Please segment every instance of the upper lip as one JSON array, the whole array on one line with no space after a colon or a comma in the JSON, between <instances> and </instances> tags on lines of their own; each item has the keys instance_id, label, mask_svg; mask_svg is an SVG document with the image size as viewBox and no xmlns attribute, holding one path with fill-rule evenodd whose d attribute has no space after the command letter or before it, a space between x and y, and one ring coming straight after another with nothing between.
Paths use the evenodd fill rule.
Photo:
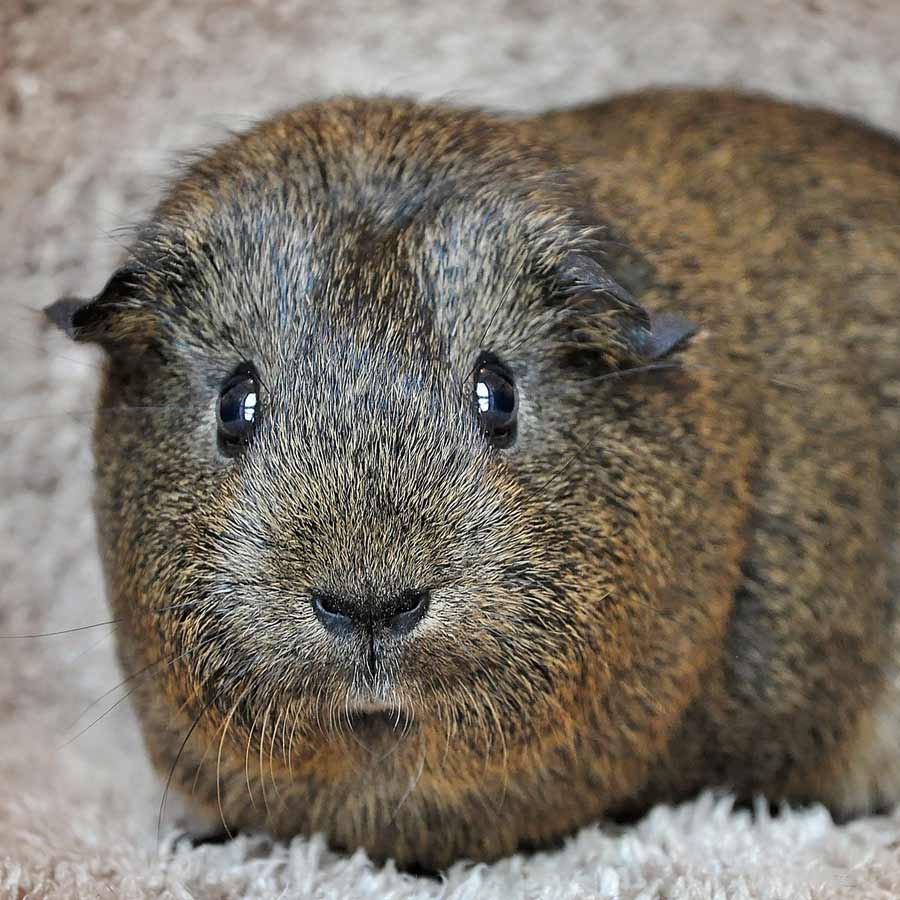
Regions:
<instances>
[{"instance_id":1,"label":"upper lip","mask_svg":"<svg viewBox=\"0 0 900 900\"><path fill-rule=\"evenodd\" d=\"M351 705L351 712L364 713L388 713L398 711L398 707L394 704L382 701L369 700Z\"/></svg>"},{"instance_id":2,"label":"upper lip","mask_svg":"<svg viewBox=\"0 0 900 900\"><path fill-rule=\"evenodd\" d=\"M412 710L392 699L383 699L373 695L367 696L363 695L352 699L348 705L348 711L351 717L361 720L371 717L400 722L412 720L413 715Z\"/></svg>"}]
</instances>

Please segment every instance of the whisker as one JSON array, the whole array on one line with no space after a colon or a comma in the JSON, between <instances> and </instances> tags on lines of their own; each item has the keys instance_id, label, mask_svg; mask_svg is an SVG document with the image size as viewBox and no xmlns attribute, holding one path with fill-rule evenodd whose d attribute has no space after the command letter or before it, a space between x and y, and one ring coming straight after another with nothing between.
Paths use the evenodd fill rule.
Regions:
<instances>
[{"instance_id":1,"label":"whisker","mask_svg":"<svg viewBox=\"0 0 900 900\"><path fill-rule=\"evenodd\" d=\"M656 371L688 368L688 365L677 361L653 363L622 369L613 370L597 376L579 379L578 384L591 384L603 382L609 380L620 380L625 378ZM693 368L710 368L703 366L689 366Z\"/></svg>"},{"instance_id":2,"label":"whisker","mask_svg":"<svg viewBox=\"0 0 900 900\"><path fill-rule=\"evenodd\" d=\"M103 366L83 359L79 359L62 354L49 351L46 347L16 337L12 335L6 334L2 340L6 343L8 349L15 346L39 352L40 354L62 360L66 362L85 367L100 372L104 371Z\"/></svg>"},{"instance_id":3,"label":"whisker","mask_svg":"<svg viewBox=\"0 0 900 900\"><path fill-rule=\"evenodd\" d=\"M393 744L375 761L379 764L382 764L395 754L408 736L412 727L411 722L407 721L404 725ZM395 714L395 718L393 730L396 731L403 711L398 707Z\"/></svg>"},{"instance_id":4,"label":"whisker","mask_svg":"<svg viewBox=\"0 0 900 900\"><path fill-rule=\"evenodd\" d=\"M168 775L160 806L157 827L157 847L161 842L161 832L166 803L173 778L179 762L190 739L204 715L214 704L225 690L223 689L207 702L194 720L183 740Z\"/></svg>"},{"instance_id":5,"label":"whisker","mask_svg":"<svg viewBox=\"0 0 900 900\"><path fill-rule=\"evenodd\" d=\"M485 341L498 315L504 308L511 294L519 285L529 261L524 258L516 274L510 281L503 293L499 296L489 319L477 344L480 350L485 350ZM472 365L458 382L459 389L463 392L471 389L470 383L482 358L479 353Z\"/></svg>"},{"instance_id":6,"label":"whisker","mask_svg":"<svg viewBox=\"0 0 900 900\"><path fill-rule=\"evenodd\" d=\"M211 742L206 747L199 763L196 769L192 782L190 794L192 798L194 797L202 769L205 762L213 745Z\"/></svg>"},{"instance_id":7,"label":"whisker","mask_svg":"<svg viewBox=\"0 0 900 900\"><path fill-rule=\"evenodd\" d=\"M390 817L389 822L393 822L403 806L419 784L424 770L426 758L424 749L423 749L417 772L415 776L410 783Z\"/></svg>"},{"instance_id":8,"label":"whisker","mask_svg":"<svg viewBox=\"0 0 900 900\"><path fill-rule=\"evenodd\" d=\"M66 666L71 666L78 662L102 645L107 640L114 635L118 626L114 624L108 632L98 639L94 641L86 648L80 652L73 658L65 663Z\"/></svg>"},{"instance_id":9,"label":"whisker","mask_svg":"<svg viewBox=\"0 0 900 900\"><path fill-rule=\"evenodd\" d=\"M655 614L674 622L678 621L677 617L672 613L659 608L651 603L650 603L633 596L629 598L629 603L634 602L650 610Z\"/></svg>"},{"instance_id":10,"label":"whisker","mask_svg":"<svg viewBox=\"0 0 900 900\"><path fill-rule=\"evenodd\" d=\"M717 371L717 367L700 363L689 363L677 361L659 362L617 370L613 370L600 375L579 379L576 383L580 385L599 383L610 380L619 380L656 371L678 369L682 370ZM774 385L800 391L807 391L809 386L776 375L764 376L765 380ZM579 348L579 344L573 344L573 348Z\"/></svg>"},{"instance_id":11,"label":"whisker","mask_svg":"<svg viewBox=\"0 0 900 900\"><path fill-rule=\"evenodd\" d=\"M438 770L441 771L446 767L447 760L452 742L457 730L456 719L452 709L445 710L439 706L438 711L438 720L442 721L445 711L447 714L447 736L443 752L439 763ZM439 692L446 693L446 689L444 679L438 676L436 680Z\"/></svg>"},{"instance_id":12,"label":"whisker","mask_svg":"<svg viewBox=\"0 0 900 900\"><path fill-rule=\"evenodd\" d=\"M132 680L139 677L152 668L160 664L163 660L155 660L130 675L106 691L92 702L80 712L76 718L64 729L67 731L73 729L77 724L89 711L95 707L107 697L130 682ZM117 702L121 702L131 695L127 694ZM92 722L89 728L98 721L102 716ZM69 740L74 741L80 734L75 736Z\"/></svg>"},{"instance_id":13,"label":"whisker","mask_svg":"<svg viewBox=\"0 0 900 900\"><path fill-rule=\"evenodd\" d=\"M265 737L272 705L271 699L265 710L260 737L259 760L259 778L261 791L266 812L267 819L271 818L271 814L265 782L264 751Z\"/></svg>"},{"instance_id":14,"label":"whisker","mask_svg":"<svg viewBox=\"0 0 900 900\"><path fill-rule=\"evenodd\" d=\"M271 395L268 386L263 380L259 372L249 359L240 351L231 334L227 333L223 333L223 337L231 348L241 360L242 365L252 367L261 386L265 389L267 394Z\"/></svg>"},{"instance_id":15,"label":"whisker","mask_svg":"<svg viewBox=\"0 0 900 900\"><path fill-rule=\"evenodd\" d=\"M222 804L221 789L221 762L223 746L225 741L228 728L238 707L246 695L246 689L238 698L235 703L231 708L224 723L223 728L218 747L216 771L216 787L217 803L222 823L225 830L229 838L233 837L232 833L226 821Z\"/></svg>"},{"instance_id":16,"label":"whisker","mask_svg":"<svg viewBox=\"0 0 900 900\"><path fill-rule=\"evenodd\" d=\"M245 754L245 778L249 796L250 796L251 805L255 810L256 806L254 795L252 790L249 772L249 758L253 732L256 726L256 717L255 714L247 737L247 742Z\"/></svg>"},{"instance_id":17,"label":"whisker","mask_svg":"<svg viewBox=\"0 0 900 900\"><path fill-rule=\"evenodd\" d=\"M10 640L31 639L51 637L81 632L101 627L112 625L117 625L124 620L118 618L102 622L66 629L41 633L35 633L16 635L0 635L0 640Z\"/></svg>"},{"instance_id":18,"label":"whisker","mask_svg":"<svg viewBox=\"0 0 900 900\"><path fill-rule=\"evenodd\" d=\"M501 794L496 810L498 814L502 811L508 791L509 783L509 764L507 743L501 720L497 712L493 703L490 704L491 713L496 725L496 730L500 738L503 778Z\"/></svg>"},{"instance_id":19,"label":"whisker","mask_svg":"<svg viewBox=\"0 0 900 900\"><path fill-rule=\"evenodd\" d=\"M282 724L281 743L283 764L288 767L290 773L290 765L287 746L287 723L289 718L287 707L283 712L282 717Z\"/></svg>"},{"instance_id":20,"label":"whisker","mask_svg":"<svg viewBox=\"0 0 900 900\"><path fill-rule=\"evenodd\" d=\"M153 411L185 411L208 407L207 403L198 402L189 404L145 405L106 407L86 410L64 411L26 416L7 419L0 419L0 426L17 425L22 423L63 418L76 418L115 415Z\"/></svg>"},{"instance_id":21,"label":"whisker","mask_svg":"<svg viewBox=\"0 0 900 900\"><path fill-rule=\"evenodd\" d=\"M292 718L291 730L288 740L287 762L289 774L289 778L292 785L294 784L294 772L293 763L294 755L293 751L295 734L298 722L298 718L295 714Z\"/></svg>"},{"instance_id":22,"label":"whisker","mask_svg":"<svg viewBox=\"0 0 900 900\"><path fill-rule=\"evenodd\" d=\"M176 656L165 659L157 660L141 669L127 678L93 702L79 715L70 727L74 726L88 711L110 694L130 681L141 676L157 666L162 665L166 668L200 649L214 643L218 640L218 636L214 636L193 646ZM140 685L136 685L105 711L77 733L63 743L57 749L62 749L72 743L105 717L131 696L139 689Z\"/></svg>"},{"instance_id":23,"label":"whisker","mask_svg":"<svg viewBox=\"0 0 900 900\"><path fill-rule=\"evenodd\" d=\"M579 456L584 453L584 448L580 447L574 452L564 461L562 465L556 468L541 485L533 496L533 500L540 498L551 485L560 477L565 474L570 467Z\"/></svg>"},{"instance_id":24,"label":"whisker","mask_svg":"<svg viewBox=\"0 0 900 900\"><path fill-rule=\"evenodd\" d=\"M123 617L77 627L46 632L14 635L0 635L0 640L9 640L32 639L51 637L80 632L96 628L112 625L118 625L125 621ZM145 611L149 613L159 614L177 609L200 605L205 601L195 600L157 608L151 608Z\"/></svg>"},{"instance_id":25,"label":"whisker","mask_svg":"<svg viewBox=\"0 0 900 900\"><path fill-rule=\"evenodd\" d=\"M276 735L279 721L283 718L284 713L282 711L276 719L272 730L270 739L269 762L269 772L275 795L276 800L281 801L281 794L275 774L274 769L274 764L273 760Z\"/></svg>"},{"instance_id":26,"label":"whisker","mask_svg":"<svg viewBox=\"0 0 900 900\"><path fill-rule=\"evenodd\" d=\"M132 680L139 677L153 668L166 662L166 658L160 658L149 663L130 675L108 690L82 710L76 718L65 730L73 729L81 719L93 708L104 699L117 690L127 684ZM179 656L171 657L168 658L168 663L174 663L194 650L206 645L212 641L212 638L199 644ZM123 696L122 700L127 699Z\"/></svg>"},{"instance_id":27,"label":"whisker","mask_svg":"<svg viewBox=\"0 0 900 900\"><path fill-rule=\"evenodd\" d=\"M113 711L136 692L139 686L135 686L122 697L118 699L115 703L73 736L57 747L56 749L60 750L68 746L89 730L100 721Z\"/></svg>"}]
</instances>

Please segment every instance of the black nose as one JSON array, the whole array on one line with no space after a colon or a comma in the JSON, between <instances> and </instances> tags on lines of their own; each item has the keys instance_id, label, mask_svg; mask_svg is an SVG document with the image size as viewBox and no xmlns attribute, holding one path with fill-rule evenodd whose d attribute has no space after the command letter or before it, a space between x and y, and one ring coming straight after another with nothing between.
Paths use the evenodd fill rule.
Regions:
<instances>
[{"instance_id":1,"label":"black nose","mask_svg":"<svg viewBox=\"0 0 900 900\"><path fill-rule=\"evenodd\" d=\"M430 593L425 590L407 590L387 601L374 601L367 603L325 593L314 593L311 598L313 609L317 617L326 630L334 634L348 634L358 630L384 630L396 636L402 636L412 631L425 615L430 603Z\"/></svg>"}]
</instances>

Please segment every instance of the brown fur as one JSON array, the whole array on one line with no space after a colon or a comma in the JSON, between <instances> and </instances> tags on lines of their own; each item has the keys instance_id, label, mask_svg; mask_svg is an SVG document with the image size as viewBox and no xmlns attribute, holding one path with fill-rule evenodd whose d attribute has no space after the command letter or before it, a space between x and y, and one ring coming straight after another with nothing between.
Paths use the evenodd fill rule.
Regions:
<instances>
[{"instance_id":1,"label":"brown fur","mask_svg":"<svg viewBox=\"0 0 900 900\"><path fill-rule=\"evenodd\" d=\"M339 100L301 108L263 124L188 167L139 236L127 266L90 305L59 304L51 313L79 338L98 340L110 351L95 435L98 522L124 667L131 674L149 751L160 771L230 829L264 827L279 835L324 831L334 845L432 868L546 844L609 812L629 812L712 785L779 798L822 799L846 813L898 798L900 778L884 777L891 750L871 735L896 734L895 663L900 254L900 150L892 140L829 114L715 93L650 93L521 122L391 100ZM368 673L364 641L335 639L319 626L308 599L314 589L375 598L426 585L433 594L427 617L408 637L376 647L378 666ZM508 450L491 449L477 428L471 403L471 366L487 348L515 374L521 403L518 441ZM220 385L244 358L255 361L264 383L261 423L246 453L232 461L216 452L215 404ZM701 329L672 353L652 351L660 311L688 315Z\"/></svg>"}]
</instances>

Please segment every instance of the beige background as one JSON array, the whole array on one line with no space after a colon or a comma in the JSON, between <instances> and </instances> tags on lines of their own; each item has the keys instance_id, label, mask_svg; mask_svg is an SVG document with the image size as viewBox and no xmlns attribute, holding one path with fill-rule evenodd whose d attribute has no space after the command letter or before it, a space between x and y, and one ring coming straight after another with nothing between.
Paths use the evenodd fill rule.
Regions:
<instances>
[{"instance_id":1,"label":"beige background","mask_svg":"<svg viewBox=\"0 0 900 900\"><path fill-rule=\"evenodd\" d=\"M900 0L743 3L739 0L559 2L304 2L0 0L0 514L0 634L18 634L97 623L106 617L89 513L89 421L99 359L44 328L33 312L62 292L95 292L119 253L117 229L141 219L181 150L213 141L276 108L337 92L403 92L521 111L574 103L651 83L737 85L837 108L900 131ZM316 840L268 850L251 841L170 856L156 854L156 817L162 789L147 768L127 700L70 743L71 738L125 694L114 690L75 722L81 711L119 681L108 627L38 640L0 641L0 897L94 897L384 896L515 896L526 884L534 897L861 897L900 896L900 818L869 819L838 830L822 809L756 822L706 798L675 811L663 809L625 835L587 829L562 852L477 870L456 869L445 886L370 871L362 858L335 859Z\"/></svg>"}]
</instances>

